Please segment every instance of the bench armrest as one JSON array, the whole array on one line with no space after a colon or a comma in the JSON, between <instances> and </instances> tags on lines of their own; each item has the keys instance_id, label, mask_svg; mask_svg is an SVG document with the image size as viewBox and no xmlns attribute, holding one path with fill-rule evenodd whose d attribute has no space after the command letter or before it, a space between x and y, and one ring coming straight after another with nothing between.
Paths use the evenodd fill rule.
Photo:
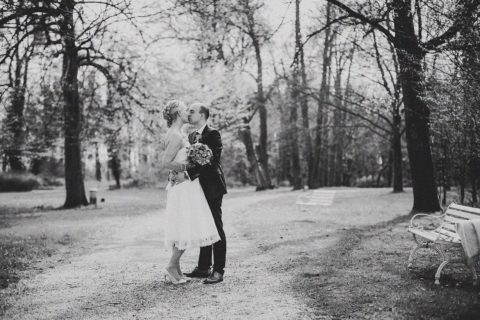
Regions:
<instances>
[{"instance_id":1,"label":"bench armrest","mask_svg":"<svg viewBox=\"0 0 480 320\"><path fill-rule=\"evenodd\" d=\"M444 222L443 221L445 215L444 214L440 215L426 214L419 213L421 214L416 214L411 218L410 223L410 228L424 228L424 226L417 224L416 224L414 220L419 217L428 217L437 219L439 221L439 225L440 225Z\"/></svg>"}]
</instances>

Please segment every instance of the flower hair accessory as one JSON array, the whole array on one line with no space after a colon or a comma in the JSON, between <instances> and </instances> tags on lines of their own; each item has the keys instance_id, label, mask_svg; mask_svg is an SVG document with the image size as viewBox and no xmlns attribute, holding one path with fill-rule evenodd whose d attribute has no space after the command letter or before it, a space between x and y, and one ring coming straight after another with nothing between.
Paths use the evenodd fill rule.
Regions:
<instances>
[{"instance_id":1,"label":"flower hair accessory","mask_svg":"<svg viewBox=\"0 0 480 320\"><path fill-rule=\"evenodd\" d=\"M163 117L167 122L167 126L170 127L175 119L175 112L180 106L184 105L182 101L178 100L172 100L168 102L167 102L163 110Z\"/></svg>"}]
</instances>

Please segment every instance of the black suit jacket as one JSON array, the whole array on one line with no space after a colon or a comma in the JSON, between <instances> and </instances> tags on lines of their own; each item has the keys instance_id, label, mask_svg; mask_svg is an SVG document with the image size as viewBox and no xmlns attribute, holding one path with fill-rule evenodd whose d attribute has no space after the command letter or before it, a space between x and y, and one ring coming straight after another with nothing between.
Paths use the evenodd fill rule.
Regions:
<instances>
[{"instance_id":1,"label":"black suit jacket","mask_svg":"<svg viewBox=\"0 0 480 320\"><path fill-rule=\"evenodd\" d=\"M187 171L192 181L198 177L207 199L215 199L227 193L224 175L221 165L221 153L223 148L220 133L216 130L211 128L207 125L204 129L198 142L205 144L212 150L213 155L210 164L202 166L198 165L191 169L187 170ZM188 137L191 144L195 143L196 131L194 131Z\"/></svg>"}]
</instances>

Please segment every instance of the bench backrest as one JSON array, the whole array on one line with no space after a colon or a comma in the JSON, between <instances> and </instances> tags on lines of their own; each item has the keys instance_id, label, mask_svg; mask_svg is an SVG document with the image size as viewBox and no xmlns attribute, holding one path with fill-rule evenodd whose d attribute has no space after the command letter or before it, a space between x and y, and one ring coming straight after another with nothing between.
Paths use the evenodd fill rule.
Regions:
<instances>
[{"instance_id":1,"label":"bench backrest","mask_svg":"<svg viewBox=\"0 0 480 320\"><path fill-rule=\"evenodd\" d=\"M450 238L450 240L459 241L460 239L456 231L456 223L467 220L476 219L480 219L480 209L460 205L454 203L450 204L445 212L444 223L436 231L446 238Z\"/></svg>"},{"instance_id":2,"label":"bench backrest","mask_svg":"<svg viewBox=\"0 0 480 320\"><path fill-rule=\"evenodd\" d=\"M446 221L450 221L455 223L463 220L480 219L480 208L474 208L453 203L452 203L447 209L445 213L445 218L449 220Z\"/></svg>"}]
</instances>

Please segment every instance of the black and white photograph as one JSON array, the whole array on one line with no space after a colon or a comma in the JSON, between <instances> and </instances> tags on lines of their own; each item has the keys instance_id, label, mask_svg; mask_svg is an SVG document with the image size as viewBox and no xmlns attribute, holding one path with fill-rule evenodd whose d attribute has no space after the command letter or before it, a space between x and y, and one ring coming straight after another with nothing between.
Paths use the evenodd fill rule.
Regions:
<instances>
[{"instance_id":1,"label":"black and white photograph","mask_svg":"<svg viewBox=\"0 0 480 320\"><path fill-rule=\"evenodd\" d=\"M0 0L0 319L11 320L176 320L480 320L480 0Z\"/></svg>"}]
</instances>

